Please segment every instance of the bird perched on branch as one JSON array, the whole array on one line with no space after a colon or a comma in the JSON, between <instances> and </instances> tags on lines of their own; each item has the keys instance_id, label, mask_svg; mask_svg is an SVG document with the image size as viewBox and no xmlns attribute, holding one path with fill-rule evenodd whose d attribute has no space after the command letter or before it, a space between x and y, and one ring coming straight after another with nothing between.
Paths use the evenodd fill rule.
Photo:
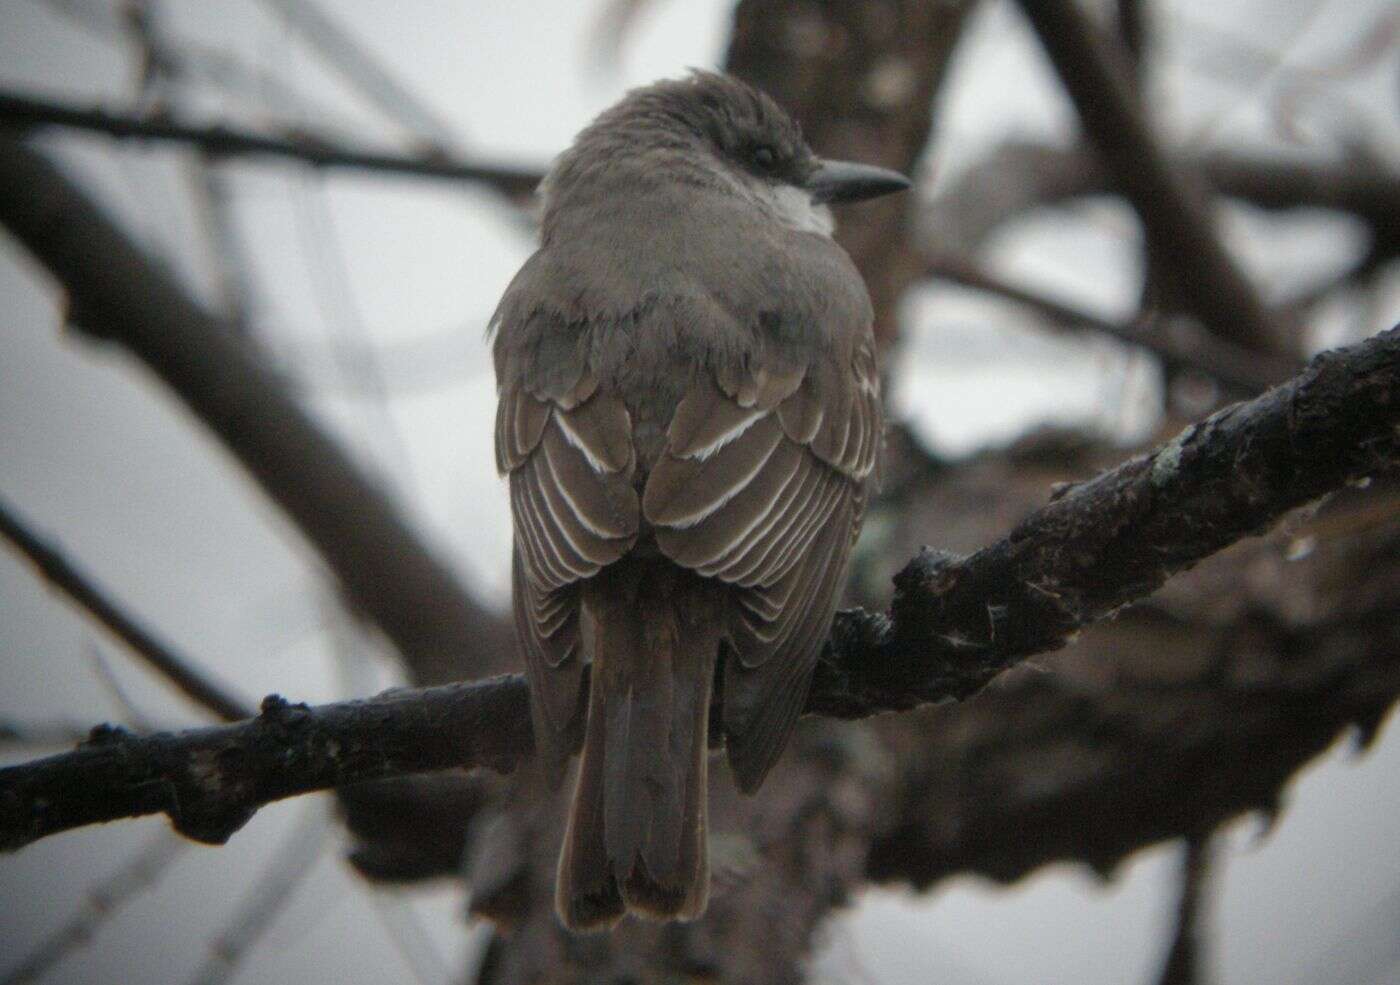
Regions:
<instances>
[{"instance_id":1,"label":"bird perched on branch","mask_svg":"<svg viewBox=\"0 0 1400 985\"><path fill-rule=\"evenodd\" d=\"M869 296L848 255L834 243L828 203L870 198L909 187L895 171L816 158L793 120L768 97L725 75L696 73L633 91L579 134L543 181L542 245L513 279L492 320L499 403L495 437L498 468L509 480L514 527L514 614L529 680L538 754L557 783L583 729L582 756L558 870L556 902L562 921L575 931L607 927L628 911L658 919L695 918L705 909L709 878L706 843L708 723L713 686L719 686L728 760L739 788L752 793L778 758L802 708L876 468L883 427ZM583 706L583 669L591 661L591 690Z\"/></svg>"}]
</instances>

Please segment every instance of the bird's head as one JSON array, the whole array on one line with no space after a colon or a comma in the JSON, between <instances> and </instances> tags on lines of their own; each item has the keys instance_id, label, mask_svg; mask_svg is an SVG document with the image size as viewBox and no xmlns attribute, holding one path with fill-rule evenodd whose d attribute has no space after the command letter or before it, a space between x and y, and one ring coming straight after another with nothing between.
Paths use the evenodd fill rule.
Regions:
<instances>
[{"instance_id":1,"label":"bird's head","mask_svg":"<svg viewBox=\"0 0 1400 985\"><path fill-rule=\"evenodd\" d=\"M740 196L793 228L829 233L832 227L827 204L861 201L908 188L911 182L899 173L875 166L820 159L808 146L796 121L767 95L728 75L697 71L679 80L664 80L633 91L582 131L568 151L559 158L543 185L547 226L552 211L567 203L610 201L686 185L718 194Z\"/></svg>"}]
</instances>

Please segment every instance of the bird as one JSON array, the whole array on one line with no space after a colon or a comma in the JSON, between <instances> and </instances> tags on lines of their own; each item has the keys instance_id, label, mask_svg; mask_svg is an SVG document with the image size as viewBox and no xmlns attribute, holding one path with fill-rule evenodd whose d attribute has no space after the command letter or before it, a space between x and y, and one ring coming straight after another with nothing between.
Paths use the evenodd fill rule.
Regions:
<instances>
[{"instance_id":1,"label":"bird","mask_svg":"<svg viewBox=\"0 0 1400 985\"><path fill-rule=\"evenodd\" d=\"M707 796L711 703L716 700L733 782L746 794L756 791L784 748L802 708L877 473L883 426L871 302L860 273L834 238L830 204L872 198L910 187L906 176L883 168L819 158L792 117L766 94L727 74L697 71L633 90L582 130L541 181L540 245L510 282L490 322L498 398L494 437L497 469L507 478L513 524L512 611L528 679L535 746L546 777L560 785L575 748L582 747L557 870L556 911L571 932L604 931L629 913L656 920L691 920L704 913L709 891Z\"/></svg>"}]
</instances>

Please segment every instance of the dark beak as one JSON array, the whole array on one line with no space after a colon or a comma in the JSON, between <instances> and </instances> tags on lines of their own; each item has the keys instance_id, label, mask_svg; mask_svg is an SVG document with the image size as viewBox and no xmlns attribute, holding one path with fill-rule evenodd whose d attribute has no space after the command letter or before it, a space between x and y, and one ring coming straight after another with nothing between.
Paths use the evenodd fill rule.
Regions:
<instances>
[{"instance_id":1,"label":"dark beak","mask_svg":"<svg viewBox=\"0 0 1400 985\"><path fill-rule=\"evenodd\" d=\"M806 182L814 203L844 203L861 201L908 189L912 182L900 173L879 167L840 161L822 161Z\"/></svg>"}]
</instances>

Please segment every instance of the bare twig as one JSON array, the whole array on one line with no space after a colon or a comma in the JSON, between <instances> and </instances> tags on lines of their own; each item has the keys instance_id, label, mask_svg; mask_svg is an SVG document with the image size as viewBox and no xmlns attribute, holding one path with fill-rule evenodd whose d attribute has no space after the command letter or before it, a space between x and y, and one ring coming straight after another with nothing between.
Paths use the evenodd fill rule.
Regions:
<instances>
[{"instance_id":1,"label":"bare twig","mask_svg":"<svg viewBox=\"0 0 1400 985\"><path fill-rule=\"evenodd\" d=\"M303 182L298 182L292 193L296 229L307 262L313 296L324 328L331 338L330 349L346 387L367 396L369 402L359 407L367 434L375 435L381 458L390 465L394 474L388 481L390 490L413 489L413 465L407 451L407 440L389 407L390 392L377 351L368 341L370 333L362 315L344 247L327 204L322 183L310 176Z\"/></svg>"},{"instance_id":2,"label":"bare twig","mask_svg":"<svg viewBox=\"0 0 1400 985\"><path fill-rule=\"evenodd\" d=\"M333 571L351 607L373 620L398 647L421 682L461 678L471 671L459 662L470 654L506 645L494 628L501 622L474 602L452 573L426 548L392 502L298 405L285 381L270 370L253 344L192 299L169 274L152 263L87 197L41 156L0 132L0 219L68 289L74 322L93 336L122 344L161 377L236 456L314 544Z\"/></svg>"},{"instance_id":3,"label":"bare twig","mask_svg":"<svg viewBox=\"0 0 1400 985\"><path fill-rule=\"evenodd\" d=\"M1173 574L1351 480L1395 469L1400 461L1400 338L1399 327L1356 346L1320 357L1301 376L1252 401L1224 409L1157 450L1070 489L1025 519L1009 537L963 560L924 551L899 574L890 618L854 610L839 615L807 701L807 713L848 718L970 696L1017 659L1063 646L1082 627L1153 591ZM259 718L230 726L140 737L107 728L74 752L0 771L0 848L13 849L60 830L134 815L164 812L189 837L216 843L227 840L263 803L352 782L453 767L509 767L532 752L526 685L517 675L310 708L268 698Z\"/></svg>"},{"instance_id":4,"label":"bare twig","mask_svg":"<svg viewBox=\"0 0 1400 985\"><path fill-rule=\"evenodd\" d=\"M198 147L182 168L189 192L190 205L207 251L212 276L225 318L240 331L247 328L248 273L232 220L232 210L225 181L218 168L218 161ZM159 27L159 9L152 0L128 3L123 10L128 34L140 55L141 72L136 102L143 117L149 117L180 105L181 84L186 81L188 59L168 43Z\"/></svg>"},{"instance_id":5,"label":"bare twig","mask_svg":"<svg viewBox=\"0 0 1400 985\"><path fill-rule=\"evenodd\" d=\"M414 980L421 985L431 985L457 981L447 962L408 899L398 890L374 889L370 900L380 924Z\"/></svg>"},{"instance_id":6,"label":"bare twig","mask_svg":"<svg viewBox=\"0 0 1400 985\"><path fill-rule=\"evenodd\" d=\"M100 682L121 711L122 717L122 724L139 732L148 732L156 730L148 716L137 706L125 688L105 655L95 641L87 640L83 648ZM215 712L217 716L226 720L237 720L247 714L230 717Z\"/></svg>"},{"instance_id":7,"label":"bare twig","mask_svg":"<svg viewBox=\"0 0 1400 985\"><path fill-rule=\"evenodd\" d=\"M70 598L73 602L189 698L221 718L232 722L249 716L252 706L235 695L224 685L213 680L193 662L125 612L108 594L27 526L6 502L0 499L0 533L30 560L43 578Z\"/></svg>"},{"instance_id":8,"label":"bare twig","mask_svg":"<svg viewBox=\"0 0 1400 985\"><path fill-rule=\"evenodd\" d=\"M247 892L225 929L209 942L210 955L190 981L195 985L219 985L232 980L246 954L271 926L320 858L330 829L330 819L324 805L318 803L310 805Z\"/></svg>"},{"instance_id":9,"label":"bare twig","mask_svg":"<svg viewBox=\"0 0 1400 985\"><path fill-rule=\"evenodd\" d=\"M53 126L92 131L116 137L182 143L197 146L211 157L224 158L256 156L280 157L316 167L354 169L381 173L485 183L514 198L531 195L543 174L539 169L475 164L444 156L415 156L358 149L308 135L266 135L219 125L205 126L184 124L161 118L144 118L94 109L86 109L10 94L0 94L0 121L27 128Z\"/></svg>"},{"instance_id":10,"label":"bare twig","mask_svg":"<svg viewBox=\"0 0 1400 985\"><path fill-rule=\"evenodd\" d=\"M228 178L219 167L219 162L201 151L189 164L186 171L192 207L207 248L223 316L233 330L243 333L247 332L255 295L250 265L238 232L233 198Z\"/></svg>"},{"instance_id":11,"label":"bare twig","mask_svg":"<svg viewBox=\"0 0 1400 985\"><path fill-rule=\"evenodd\" d=\"M292 705L274 696L264 700L260 716L237 724L139 737L116 727L101 726L75 751L25 765L0 769L0 849L13 849L48 834L86 824L159 812L169 813L177 830L193 839L219 845L242 827L262 804L339 785L459 766L510 767L532 751L525 682L517 675L474 682L390 693L374 699L317 706Z\"/></svg>"},{"instance_id":12,"label":"bare twig","mask_svg":"<svg viewBox=\"0 0 1400 985\"><path fill-rule=\"evenodd\" d=\"M1086 133L1103 158L1105 166L1141 218L1152 256L1172 270L1174 283L1185 286L1174 299L1222 337L1254 350L1278 351L1284 343L1250 282L1219 242L1199 195L1161 148L1143 116L1122 60L1103 42L1078 6L1072 3L1045 3L1023 0L1021 4L1077 108Z\"/></svg>"},{"instance_id":13,"label":"bare twig","mask_svg":"<svg viewBox=\"0 0 1400 985\"><path fill-rule=\"evenodd\" d=\"M1181 862L1181 879L1174 937L1157 985L1202 985L1205 981L1201 951L1204 911L1209 902L1209 880L1212 862L1211 839L1209 834L1191 836L1186 839Z\"/></svg>"},{"instance_id":14,"label":"bare twig","mask_svg":"<svg viewBox=\"0 0 1400 985\"><path fill-rule=\"evenodd\" d=\"M161 67L170 75L207 84L245 101L300 107L317 120L322 133L331 128L331 121L337 121L333 129L343 133L353 132L353 127L340 113L323 103L314 103L309 95L283 82L263 68L250 66L237 57L221 49L184 37L177 46L163 44L158 51ZM51 10L94 38L115 45L122 45L131 40L129 24L124 24L117 11L102 4L79 0L29 0Z\"/></svg>"},{"instance_id":15,"label":"bare twig","mask_svg":"<svg viewBox=\"0 0 1400 985\"><path fill-rule=\"evenodd\" d=\"M453 145L452 128L431 108L388 72L347 32L309 0L263 0L263 4L271 9L302 36L342 78L378 108L385 117L399 126L406 127L433 150L441 154Z\"/></svg>"},{"instance_id":16,"label":"bare twig","mask_svg":"<svg viewBox=\"0 0 1400 985\"><path fill-rule=\"evenodd\" d=\"M26 956L19 966L0 979L0 985L17 985L39 981L56 965L71 953L91 940L105 922L113 917L124 903L157 883L161 877L190 845L167 831L160 831L112 875L91 888L81 909Z\"/></svg>"},{"instance_id":17,"label":"bare twig","mask_svg":"<svg viewBox=\"0 0 1400 985\"><path fill-rule=\"evenodd\" d=\"M1218 337L1199 333L1189 340L1171 331L1154 331L1152 325L1143 321L1115 322L1075 308L1063 302L1010 283L985 271L964 257L945 254L930 259L928 275L1003 297L1046 315L1055 325L1096 331L1146 349L1157 355L1168 371L1191 370L1219 380L1245 393L1256 393L1286 378L1299 367L1284 358L1246 351Z\"/></svg>"}]
</instances>

